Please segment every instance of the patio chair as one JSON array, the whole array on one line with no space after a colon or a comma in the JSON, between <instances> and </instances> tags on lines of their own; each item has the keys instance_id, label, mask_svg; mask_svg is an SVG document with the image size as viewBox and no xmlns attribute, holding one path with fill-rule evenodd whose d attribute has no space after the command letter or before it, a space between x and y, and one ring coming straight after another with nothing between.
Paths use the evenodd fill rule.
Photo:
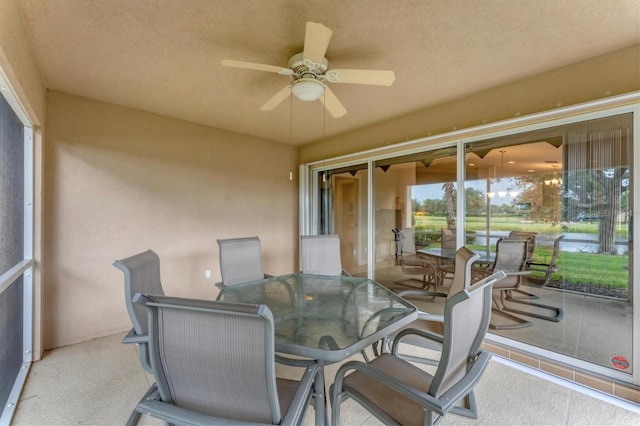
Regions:
<instances>
[{"instance_id":1,"label":"patio chair","mask_svg":"<svg viewBox=\"0 0 640 426\"><path fill-rule=\"evenodd\" d=\"M300 380L281 379L276 377L273 315L267 306L144 295L136 296L136 303L148 309L150 339L149 344L153 371L157 378L158 393L156 397L141 400L136 407L137 411L162 420L169 424L209 425L214 424L252 424L295 425L300 424L310 403L314 403L316 410L324 410L324 396L313 393L316 379L323 381L321 365L314 363L307 365ZM320 398L317 404L314 397Z\"/></svg>"},{"instance_id":2,"label":"patio chair","mask_svg":"<svg viewBox=\"0 0 640 426\"><path fill-rule=\"evenodd\" d=\"M146 308L132 302L134 297L137 293L143 293L157 295L164 295L160 277L160 263L159 256L150 249L127 258L115 261L113 265L124 273L125 304L133 327L125 337L122 342L126 344L137 344L142 367L148 372L153 374L149 353L148 342L148 318ZM141 413L134 410L126 425L132 425L136 423ZM143 397L147 397L158 391L155 382Z\"/></svg>"},{"instance_id":3,"label":"patio chair","mask_svg":"<svg viewBox=\"0 0 640 426\"><path fill-rule=\"evenodd\" d=\"M401 250L400 251L400 266L403 273L412 277L394 282L404 288L409 288L428 289L432 284L435 291L437 284L437 273L435 265L418 256L416 250L414 232L412 228L405 228L400 231ZM418 285L408 284L416 281ZM416 276L420 276L419 280Z\"/></svg>"},{"instance_id":4,"label":"patio chair","mask_svg":"<svg viewBox=\"0 0 640 426\"><path fill-rule=\"evenodd\" d=\"M224 288L238 284L270 277L271 275L263 273L261 246L259 238L255 236L251 237L224 239L218 239L219 250L220 266L222 281L215 285L220 288L217 299L221 298Z\"/></svg>"},{"instance_id":5,"label":"patio chair","mask_svg":"<svg viewBox=\"0 0 640 426\"><path fill-rule=\"evenodd\" d=\"M342 268L341 255L340 240L339 236L335 234L327 235L300 236L300 272L307 274L338 276L342 275L351 276L347 271Z\"/></svg>"},{"instance_id":6,"label":"patio chair","mask_svg":"<svg viewBox=\"0 0 640 426\"><path fill-rule=\"evenodd\" d=\"M511 319L513 323L500 325L493 323L489 326L493 329L510 329L528 327L532 323L510 313L515 313L555 322L559 322L563 315L563 310L557 307L533 302L527 299L513 297L513 291L518 290L524 280L530 273L527 262L529 239L501 238L496 242L496 258L491 270L502 270L508 276L494 285L494 291L500 291L500 302L494 297L494 312L500 315ZM533 308L532 310L522 310L511 307L506 302L525 304ZM542 309L550 313L539 313L535 308Z\"/></svg>"},{"instance_id":7,"label":"patio chair","mask_svg":"<svg viewBox=\"0 0 640 426\"><path fill-rule=\"evenodd\" d=\"M487 331L491 313L491 294L494 277L488 277L447 299L444 315L444 335L438 335L415 329L406 329L399 333L394 340L391 353L383 353L368 363L349 361L339 368L330 391L332 407L332 424L339 425L341 403L350 397L385 424L438 424L448 412L477 419L477 409L473 389L482 377L491 357L490 353L480 348ZM406 336L419 336L427 340L432 340L442 345L442 356L433 375L397 356L398 345Z\"/></svg>"},{"instance_id":8,"label":"patio chair","mask_svg":"<svg viewBox=\"0 0 640 426\"><path fill-rule=\"evenodd\" d=\"M444 297L448 300L459 292L470 287L473 282L483 278L488 278L484 272L478 273L473 271L472 267L474 263L480 256L464 246L456 252L455 263L455 272L450 286L447 293L421 290L407 290L397 293L406 299L428 300L437 297ZM418 319L403 327L417 329L442 336L444 332L444 316L420 311ZM426 341L420 338L406 339L404 343L410 343L418 346L422 346L427 343L426 348L440 350L440 344L432 341ZM429 359L404 354L399 356L410 361L431 364L437 363L437 360ZM505 277L504 273L496 272L490 278L496 280ZM390 336L387 341L393 341L394 336Z\"/></svg>"},{"instance_id":9,"label":"patio chair","mask_svg":"<svg viewBox=\"0 0 640 426\"><path fill-rule=\"evenodd\" d=\"M416 300L429 301L436 297L443 297L448 299L455 294L471 285L471 267L473 263L479 256L466 247L462 247L456 252L455 267L455 273L449 289L447 293L434 291L422 290L405 290L397 293L408 300ZM444 330L444 316L420 311L417 319L408 324L405 328L414 328L443 336ZM429 343L428 348L440 348L439 344L434 345L434 341L426 341L423 339L416 339L416 344ZM430 364L432 360L426 360L409 356L403 357L416 362L425 362ZM389 336L384 347L394 340L394 336Z\"/></svg>"}]
</instances>

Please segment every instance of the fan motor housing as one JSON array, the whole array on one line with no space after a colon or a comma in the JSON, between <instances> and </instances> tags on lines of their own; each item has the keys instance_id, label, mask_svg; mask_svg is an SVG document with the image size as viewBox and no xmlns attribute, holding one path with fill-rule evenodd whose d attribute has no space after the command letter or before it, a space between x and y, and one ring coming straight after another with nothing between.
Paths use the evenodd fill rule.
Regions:
<instances>
[{"instance_id":1,"label":"fan motor housing","mask_svg":"<svg viewBox=\"0 0 640 426\"><path fill-rule=\"evenodd\" d=\"M329 62L326 58L323 58L322 63L317 63L303 57L303 53L302 52L292 56L289 60L289 68L293 70L299 77L297 78L317 78L317 76L322 75L327 71Z\"/></svg>"}]
</instances>

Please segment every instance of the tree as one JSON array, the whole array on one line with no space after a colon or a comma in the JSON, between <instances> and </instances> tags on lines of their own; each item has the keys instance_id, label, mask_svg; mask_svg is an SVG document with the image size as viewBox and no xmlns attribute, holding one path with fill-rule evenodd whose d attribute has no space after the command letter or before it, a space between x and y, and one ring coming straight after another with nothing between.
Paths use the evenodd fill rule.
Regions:
<instances>
[{"instance_id":1,"label":"tree","mask_svg":"<svg viewBox=\"0 0 640 426\"><path fill-rule=\"evenodd\" d=\"M486 196L484 192L473 188L469 187L465 189L465 197L466 211L468 215L472 215L477 216L481 215L486 214L487 203L486 202Z\"/></svg>"},{"instance_id":2,"label":"tree","mask_svg":"<svg viewBox=\"0 0 640 426\"><path fill-rule=\"evenodd\" d=\"M454 198L455 188L453 182L447 182L443 185L445 204L445 213L447 221L447 228L455 228L455 221Z\"/></svg>"}]
</instances>

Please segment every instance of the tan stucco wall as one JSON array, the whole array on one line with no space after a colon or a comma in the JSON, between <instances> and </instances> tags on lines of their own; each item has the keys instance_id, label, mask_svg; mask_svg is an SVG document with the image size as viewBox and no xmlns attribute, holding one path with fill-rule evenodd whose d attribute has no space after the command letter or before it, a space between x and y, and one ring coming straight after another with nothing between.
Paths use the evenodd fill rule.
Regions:
<instances>
[{"instance_id":1,"label":"tan stucco wall","mask_svg":"<svg viewBox=\"0 0 640 426\"><path fill-rule=\"evenodd\" d=\"M261 238L265 272L276 274L292 273L297 265L297 148L270 142L57 92L49 92L47 108L48 112L45 175L45 257L44 328L45 348L53 348L128 329L130 325L124 302L122 273L112 266L113 261L149 249L156 251L161 258L161 272L165 293L177 296L212 299L217 293L214 283L220 280L217 239L257 235ZM204 279L205 268L213 268L213 279Z\"/></svg>"},{"instance_id":2,"label":"tan stucco wall","mask_svg":"<svg viewBox=\"0 0 640 426\"><path fill-rule=\"evenodd\" d=\"M374 148L384 147L403 142L517 117L640 90L640 43L627 48L501 86L398 118L300 147L300 159L302 164L354 153Z\"/></svg>"},{"instance_id":3,"label":"tan stucco wall","mask_svg":"<svg viewBox=\"0 0 640 426\"><path fill-rule=\"evenodd\" d=\"M1 0L0 5L0 67L7 76L34 125L41 125L45 119L45 88L34 57L21 16L14 0Z\"/></svg>"}]
</instances>

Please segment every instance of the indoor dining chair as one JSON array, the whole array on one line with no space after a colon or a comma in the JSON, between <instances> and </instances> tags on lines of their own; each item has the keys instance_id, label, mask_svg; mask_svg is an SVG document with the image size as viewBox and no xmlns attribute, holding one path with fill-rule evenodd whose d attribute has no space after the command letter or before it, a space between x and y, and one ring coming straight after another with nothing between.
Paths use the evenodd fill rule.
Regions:
<instances>
[{"instance_id":1,"label":"indoor dining chair","mask_svg":"<svg viewBox=\"0 0 640 426\"><path fill-rule=\"evenodd\" d=\"M437 273L435 265L417 255L414 232L413 228L404 228L399 232L400 244L400 262L401 272L411 277L406 279L393 282L404 288L413 288L426 289L433 285L435 291L437 284Z\"/></svg>"}]
</instances>

